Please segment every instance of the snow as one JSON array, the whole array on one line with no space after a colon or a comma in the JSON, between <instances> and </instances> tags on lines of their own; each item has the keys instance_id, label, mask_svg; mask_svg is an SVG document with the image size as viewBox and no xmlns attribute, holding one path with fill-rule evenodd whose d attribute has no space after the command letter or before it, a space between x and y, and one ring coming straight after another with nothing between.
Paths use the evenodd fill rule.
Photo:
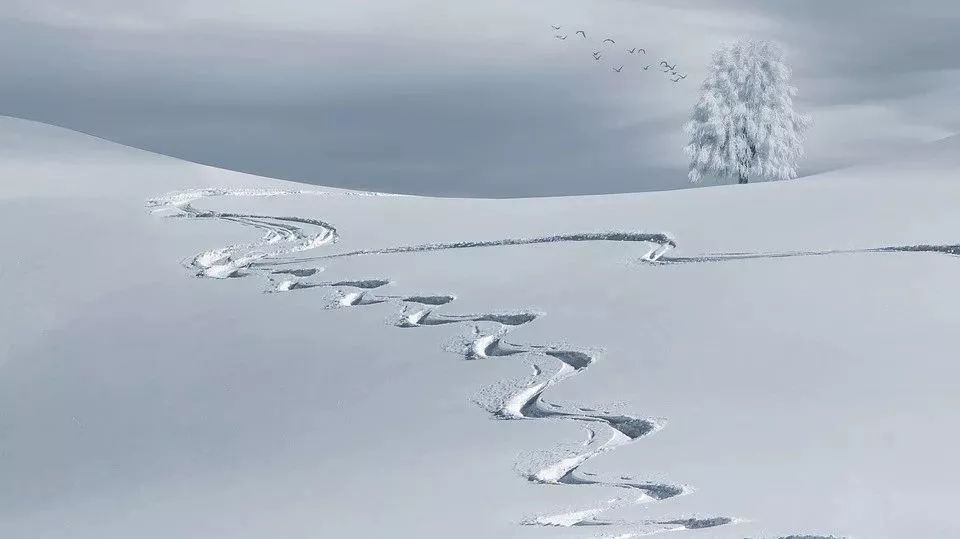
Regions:
<instances>
[{"instance_id":1,"label":"snow","mask_svg":"<svg viewBox=\"0 0 960 539\"><path fill-rule=\"evenodd\" d=\"M372 196L322 189L319 197L293 184L181 162L30 122L5 118L0 121L0 220L6 233L0 236L0 368L0 536L40 538L307 537L635 537L670 531L672 537L773 539L792 536L872 538L960 536L951 501L958 481L955 383L960 367L952 358L960 292L956 287L960 147L948 140L903 161L848 169L794 181L632 195L506 200L475 200Z\"/></svg>"}]
</instances>

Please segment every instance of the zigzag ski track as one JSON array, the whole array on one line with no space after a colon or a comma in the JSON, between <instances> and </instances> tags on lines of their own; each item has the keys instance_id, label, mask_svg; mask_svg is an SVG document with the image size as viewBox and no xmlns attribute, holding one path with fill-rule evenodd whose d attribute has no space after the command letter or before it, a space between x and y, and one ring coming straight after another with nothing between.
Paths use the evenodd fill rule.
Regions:
<instances>
[{"instance_id":1,"label":"zigzag ski track","mask_svg":"<svg viewBox=\"0 0 960 539\"><path fill-rule=\"evenodd\" d=\"M623 530L617 535L603 535L610 539L625 539L681 530L699 530L736 524L740 519L723 515L625 522L602 518L606 512L634 504L659 503L691 493L693 488L680 484L640 480L624 473L606 477L580 470L585 463L601 455L656 433L666 425L662 419L602 411L602 407L552 402L546 395L552 387L587 371L598 361L598 350L548 343L523 344L506 339L516 330L538 321L544 313L526 309L463 314L447 311L457 297L444 291L424 294L387 294L380 291L393 283L389 278L336 280L322 280L323 268L310 264L325 259L459 249L504 247L550 243L607 241L649 245L640 260L655 265L751 258L747 254L678 258L665 256L677 244L668 234L627 231L584 232L537 237L398 246L309 257L298 255L340 240L336 227L322 220L296 216L271 216L199 209L193 204L215 197L342 196L384 196L388 195L286 190L213 188L170 193L147 201L147 208L173 219L226 221L254 229L264 235L257 241L205 250L183 262L196 276L219 279L259 276L267 283L266 293L287 293L318 288L337 292L337 299L330 307L345 308L388 303L398 306L393 326L410 329L457 324L470 327L470 334L455 349L466 360L509 358L526 362L532 370L527 378L505 381L483 389L474 400L498 420L564 421L580 425L588 435L583 443L540 452L516 463L517 472L529 482L550 485L593 485L617 490L623 494L593 507L553 514L528 517L520 521L524 526L609 528ZM918 246L878 249L873 251L945 251ZM779 539L831 539L827 536L796 536ZM820 253L785 254L781 256L806 256Z\"/></svg>"}]
</instances>

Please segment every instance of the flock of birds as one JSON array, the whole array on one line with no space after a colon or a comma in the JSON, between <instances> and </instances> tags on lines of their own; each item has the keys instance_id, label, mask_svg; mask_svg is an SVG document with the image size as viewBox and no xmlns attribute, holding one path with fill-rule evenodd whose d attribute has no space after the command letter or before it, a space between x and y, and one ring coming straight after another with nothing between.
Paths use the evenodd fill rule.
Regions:
<instances>
[{"instance_id":1,"label":"flock of birds","mask_svg":"<svg viewBox=\"0 0 960 539\"><path fill-rule=\"evenodd\" d=\"M687 74L682 73L677 70L677 63L672 64L665 59L661 59L658 64L649 64L641 66L642 70L647 71L656 65L659 71L669 76L672 82L677 83L687 78ZM616 41L611 38L605 38L600 43L601 48L593 52L593 57L596 62L603 62L606 50L610 50L609 47L616 45ZM639 55L645 57L647 52L644 48L638 47L629 48L624 51L630 55ZM562 26L550 25L555 32L554 37L559 40L565 40L570 36L566 33L557 33L562 30ZM574 33L575 39L582 41L589 41L587 34L584 30L578 30ZM624 68L624 63L616 66L611 66L612 70L617 73L621 73Z\"/></svg>"}]
</instances>

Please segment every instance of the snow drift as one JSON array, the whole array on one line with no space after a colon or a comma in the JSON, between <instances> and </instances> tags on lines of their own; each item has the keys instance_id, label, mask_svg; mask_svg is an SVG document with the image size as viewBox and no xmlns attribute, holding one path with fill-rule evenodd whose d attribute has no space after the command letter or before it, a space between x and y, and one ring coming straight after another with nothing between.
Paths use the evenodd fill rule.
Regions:
<instances>
[{"instance_id":1,"label":"snow drift","mask_svg":"<svg viewBox=\"0 0 960 539\"><path fill-rule=\"evenodd\" d=\"M957 149L947 141L911 161L839 171L800 181L649 194L494 201L380 196L300 186L177 161L21 120L0 120L0 141L17 141L0 154L3 298L2 350L0 532L9 537L372 537L634 537L671 531L678 537L948 537L960 531L950 512L957 448L952 330L960 320L953 276L957 270Z\"/></svg>"}]
</instances>

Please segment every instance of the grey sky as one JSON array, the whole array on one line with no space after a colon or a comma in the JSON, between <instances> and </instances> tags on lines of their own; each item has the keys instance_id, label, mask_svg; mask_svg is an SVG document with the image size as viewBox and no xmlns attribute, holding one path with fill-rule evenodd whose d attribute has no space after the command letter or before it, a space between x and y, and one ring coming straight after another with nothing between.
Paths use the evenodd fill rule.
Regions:
<instances>
[{"instance_id":1,"label":"grey sky","mask_svg":"<svg viewBox=\"0 0 960 539\"><path fill-rule=\"evenodd\" d=\"M954 104L960 79L960 4L952 0L920 0L907 4L845 0L841 2L734 0L524 0L367 0L362 2L283 0L0 0L0 109L3 113L54 123L167 154L234 169L327 185L440 195L515 196L637 191L687 186L680 128L693 102L710 53L722 42L741 36L777 39L786 47L800 92L799 105L815 118L801 172L806 174L874 159L960 131L960 114ZM673 84L658 75L638 69L641 59L627 57L620 75L593 61L587 44L553 39L550 23L613 37L621 44L644 46L653 62L667 56L691 74L686 84Z\"/></svg>"}]
</instances>

